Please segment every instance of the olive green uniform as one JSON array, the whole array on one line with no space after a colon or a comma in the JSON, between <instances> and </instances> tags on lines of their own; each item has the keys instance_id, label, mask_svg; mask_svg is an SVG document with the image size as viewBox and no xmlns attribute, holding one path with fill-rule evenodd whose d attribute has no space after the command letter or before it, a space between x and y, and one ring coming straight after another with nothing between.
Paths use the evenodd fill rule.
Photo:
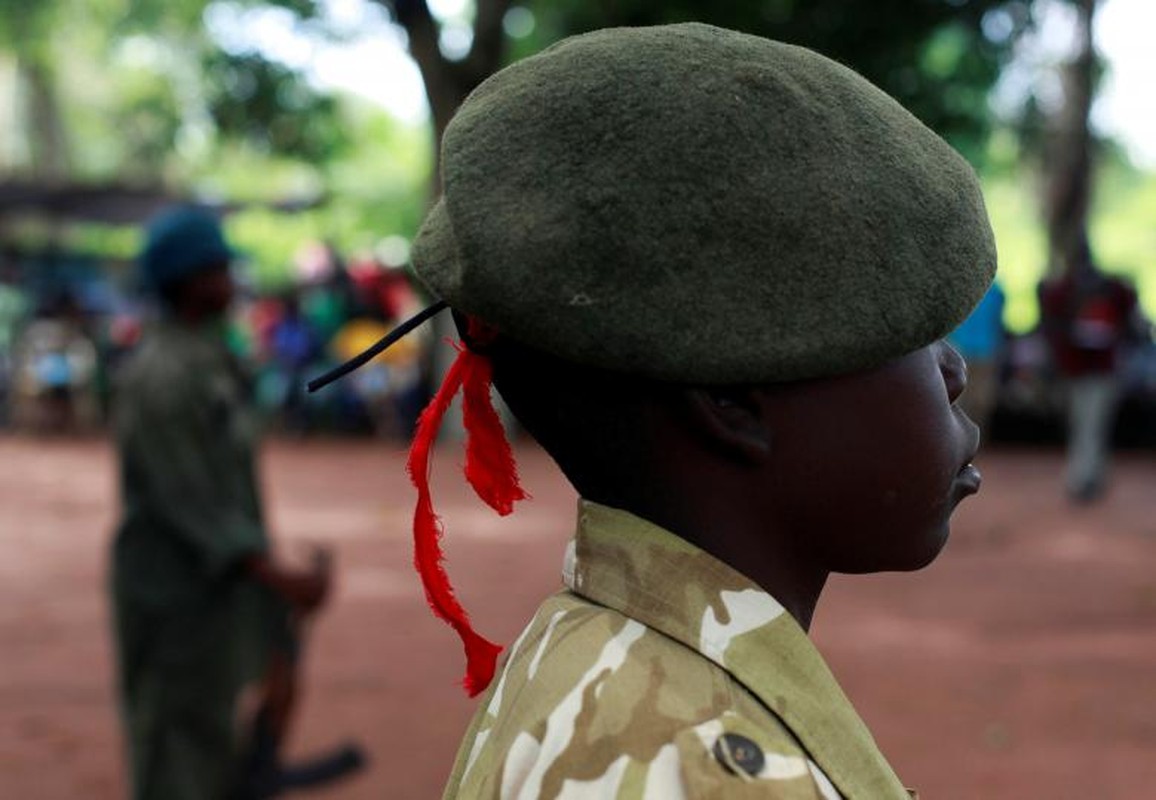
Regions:
<instances>
[{"instance_id":1,"label":"olive green uniform","mask_svg":"<svg viewBox=\"0 0 1156 800\"><path fill-rule=\"evenodd\" d=\"M121 468L122 520L113 546L112 585L123 706L131 760L133 796L142 800L216 800L225 796L236 773L239 741L235 708L240 689L263 674L272 647L290 647L287 610L269 590L242 575L241 560L266 549L267 543L254 471L255 420L246 408L242 376L216 333L168 323L151 333L124 369L118 386L116 432Z\"/></svg>"},{"instance_id":2,"label":"olive green uniform","mask_svg":"<svg viewBox=\"0 0 1156 800\"><path fill-rule=\"evenodd\" d=\"M511 650L505 668L482 703L461 749L444 797L512 800L560 798L761 798L823 800L840 797L879 800L909 797L818 653L791 615L770 595L736 571L678 537L626 512L582 501L577 530L563 570L566 589L545 602Z\"/></svg>"}]
</instances>

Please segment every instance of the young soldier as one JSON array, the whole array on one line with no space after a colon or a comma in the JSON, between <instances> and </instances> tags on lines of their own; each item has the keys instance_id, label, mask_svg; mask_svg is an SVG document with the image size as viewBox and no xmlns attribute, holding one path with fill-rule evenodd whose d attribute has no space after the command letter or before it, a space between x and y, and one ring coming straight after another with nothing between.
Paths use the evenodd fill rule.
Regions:
<instances>
[{"instance_id":1,"label":"young soldier","mask_svg":"<svg viewBox=\"0 0 1156 800\"><path fill-rule=\"evenodd\" d=\"M228 267L233 255L215 218L195 208L174 208L152 221L140 259L143 282L161 304L161 318L126 364L118 378L116 429L122 512L113 547L111 582L122 707L130 764L131 797L137 800L256 800L288 788L319 783L358 768L362 756L352 748L291 769L280 764L278 750L288 728L296 694L297 625L324 603L330 581L326 558L310 569L290 567L273 554L267 537L255 469L257 428L239 367L226 348L222 327L234 291ZM238 721L241 690L252 685L261 688L262 707L255 720ZM244 726L253 728L246 745Z\"/></svg>"},{"instance_id":2,"label":"young soldier","mask_svg":"<svg viewBox=\"0 0 1156 800\"><path fill-rule=\"evenodd\" d=\"M805 633L828 574L921 569L941 551L955 504L978 489L977 429L954 405L967 380L963 360L940 339L967 315L995 275L995 248L974 173L950 147L857 74L810 51L699 24L601 31L568 40L491 77L463 104L443 140L444 192L415 242L413 266L431 291L455 309L466 346L420 426L410 466L421 494L416 522L418 557L432 605L462 633L470 660L467 688L480 689L494 650L472 631L436 568L436 524L425 480L431 427L458 386L464 386L467 430L490 437L485 388L489 374L519 420L549 452L580 493L577 533L564 562L565 589L546 601L510 651L465 738L445 793L446 798L892 798L908 796ZM503 512L520 493L498 446L474 441L467 452L467 474L486 500Z\"/></svg>"}]
</instances>

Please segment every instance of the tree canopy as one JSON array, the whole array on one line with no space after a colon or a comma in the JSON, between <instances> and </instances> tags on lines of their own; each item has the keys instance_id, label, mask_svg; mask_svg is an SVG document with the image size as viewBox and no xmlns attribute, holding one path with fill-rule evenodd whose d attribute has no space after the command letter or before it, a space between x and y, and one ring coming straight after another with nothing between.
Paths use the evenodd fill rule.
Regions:
<instances>
[{"instance_id":1,"label":"tree canopy","mask_svg":"<svg viewBox=\"0 0 1156 800\"><path fill-rule=\"evenodd\" d=\"M345 249L367 247L392 233L411 237L421 218L437 172L435 141L465 95L495 70L569 35L601 27L697 20L811 47L858 70L943 134L978 167L1006 179L994 196L996 208L1014 196L1023 207L1012 215L1030 229L1036 213L1031 182L1023 182L1017 158L1025 146L1042 149L1039 139L992 117L987 98L1032 22L1040 0L603 0L242 0L0 0L0 102L17 112L0 119L0 175L42 181L124 182L228 201L325 197L326 205L288 219L257 212L239 214L229 224L270 280L283 273L297 241L328 237ZM361 34L331 23L336 8L395 23L421 73L431 110L429 127L400 122L365 100L316 84L302 64L259 42L253 21L272 15L306 42L331 43ZM1005 237L1000 248L1037 258L1036 233ZM398 79L374 61L363 64L384 83ZM109 239L122 254L133 240L118 233Z\"/></svg>"},{"instance_id":2,"label":"tree canopy","mask_svg":"<svg viewBox=\"0 0 1156 800\"><path fill-rule=\"evenodd\" d=\"M138 182L178 181L187 179L190 166L215 155L215 143L244 144L269 154L323 161L341 150L343 128L335 99L315 89L298 73L256 49L233 51L214 40L203 21L211 0L93 0L80 5L62 0L0 0L0 63L10 62L12 75L9 89L18 112L2 133L10 143L6 171L47 179L128 179ZM313 4L302 0L234 0L233 7L278 8L307 20L315 14Z\"/></svg>"},{"instance_id":3,"label":"tree canopy","mask_svg":"<svg viewBox=\"0 0 1156 800\"><path fill-rule=\"evenodd\" d=\"M472 24L472 44L464 54L449 52L443 37L449 26L460 26L464 19L436 20L425 0L375 0L389 8L395 20L408 31L411 51L421 66L438 132L461 99L484 77L509 60L525 56L565 36L607 26L640 26L697 20L809 47L847 64L884 89L974 160L981 160L991 123L986 97L1012 53L1017 38L1031 25L1032 0L722 0L672 0L660 4L641 0L528 0L515 7L507 0L478 0L466 6L465 21Z\"/></svg>"}]
</instances>

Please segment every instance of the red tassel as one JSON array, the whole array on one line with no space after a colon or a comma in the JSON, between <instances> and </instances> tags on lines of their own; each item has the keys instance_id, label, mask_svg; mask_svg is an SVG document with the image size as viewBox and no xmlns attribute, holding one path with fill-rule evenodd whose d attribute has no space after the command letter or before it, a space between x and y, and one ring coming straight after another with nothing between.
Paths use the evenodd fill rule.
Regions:
<instances>
[{"instance_id":1,"label":"red tassel","mask_svg":"<svg viewBox=\"0 0 1156 800\"><path fill-rule=\"evenodd\" d=\"M467 613L457 600L442 563L444 559L440 544L443 527L434 510L429 485L430 453L442 420L457 392L464 387L463 416L467 437L465 472L467 479L481 499L502 515L510 513L514 502L527 497L519 484L512 452L490 397L492 365L488 358L458 344L459 355L450 368L441 387L420 416L406 467L418 494L414 523L415 566L421 578L429 605L437 616L452 626L463 641L467 663L463 685L471 698L483 691L492 681L501 647L484 638L473 629ZM476 328L471 321L471 335Z\"/></svg>"},{"instance_id":2,"label":"red tassel","mask_svg":"<svg viewBox=\"0 0 1156 800\"><path fill-rule=\"evenodd\" d=\"M492 404L491 393L492 364L487 357L473 356L469 360L463 380L463 420L467 435L465 473L467 480L481 499L501 516L511 513L515 502L528 497L520 485L512 452L499 416Z\"/></svg>"}]
</instances>

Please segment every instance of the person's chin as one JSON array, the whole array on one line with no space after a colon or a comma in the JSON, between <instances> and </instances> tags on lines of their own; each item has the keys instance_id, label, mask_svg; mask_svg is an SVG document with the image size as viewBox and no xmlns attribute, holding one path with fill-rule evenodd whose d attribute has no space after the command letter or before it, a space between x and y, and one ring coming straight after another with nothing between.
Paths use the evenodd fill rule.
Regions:
<instances>
[{"instance_id":1,"label":"person's chin","mask_svg":"<svg viewBox=\"0 0 1156 800\"><path fill-rule=\"evenodd\" d=\"M912 554L913 558L908 565L896 571L915 571L923 569L935 561L945 548L950 534L949 524L945 522L937 532L927 540L924 547Z\"/></svg>"},{"instance_id":2,"label":"person's chin","mask_svg":"<svg viewBox=\"0 0 1156 800\"><path fill-rule=\"evenodd\" d=\"M945 548L950 534L949 522L945 521L926 534L911 542L910 546L897 553L892 554L891 563L873 571L910 572L921 570L933 563Z\"/></svg>"},{"instance_id":3,"label":"person's chin","mask_svg":"<svg viewBox=\"0 0 1156 800\"><path fill-rule=\"evenodd\" d=\"M944 530L934 536L928 537L899 551L877 552L869 559L864 559L858 563L844 564L832 571L844 574L870 574L884 572L913 572L927 567L939 556L948 541L946 526Z\"/></svg>"}]
</instances>

